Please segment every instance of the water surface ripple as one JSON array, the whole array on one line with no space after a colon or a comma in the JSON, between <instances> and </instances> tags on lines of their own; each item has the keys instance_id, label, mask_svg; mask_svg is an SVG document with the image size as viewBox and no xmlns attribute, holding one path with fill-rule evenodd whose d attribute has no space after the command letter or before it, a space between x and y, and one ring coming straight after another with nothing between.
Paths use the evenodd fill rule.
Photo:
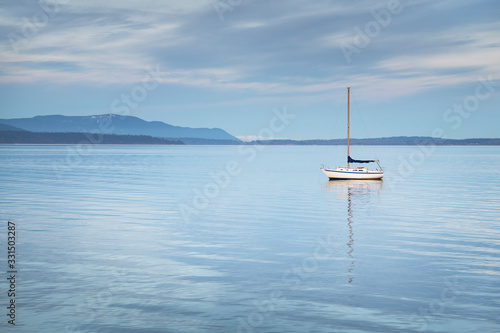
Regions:
<instances>
[{"instance_id":1,"label":"water surface ripple","mask_svg":"<svg viewBox=\"0 0 500 333\"><path fill-rule=\"evenodd\" d=\"M82 156L69 153L75 146L0 145L1 220L17 222L17 328L19 332L403 332L500 332L500 179L497 167L500 163L500 147L438 147L417 164L401 164L417 147L355 147L357 156L368 156L375 151L387 170L383 181L328 181L318 169L323 162L333 167L343 164L343 147L295 146L265 147L254 155L240 153L236 146L95 146ZM6 237L0 238L2 266L6 273ZM225 175L228 163L237 167L233 175ZM2 331L8 326L3 308ZM7 290L7 279L2 279L1 288ZM8 303L3 292L2 306Z\"/></svg>"}]
</instances>

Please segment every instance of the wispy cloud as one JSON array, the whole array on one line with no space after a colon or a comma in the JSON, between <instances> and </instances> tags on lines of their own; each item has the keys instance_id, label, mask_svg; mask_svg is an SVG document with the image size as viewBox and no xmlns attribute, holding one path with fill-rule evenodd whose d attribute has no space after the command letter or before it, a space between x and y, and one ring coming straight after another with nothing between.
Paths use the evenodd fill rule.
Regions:
<instances>
[{"instance_id":1,"label":"wispy cloud","mask_svg":"<svg viewBox=\"0 0 500 333\"><path fill-rule=\"evenodd\" d=\"M429 46L435 46L427 48L427 52L422 52L418 54L398 56L380 62L378 68L391 71L429 71L454 69L459 70L476 68L480 72L500 72L500 63L496 60L500 58L500 43L498 40L498 33L500 30L500 23L492 23L488 24L478 24L474 26L468 26L427 37L427 42Z\"/></svg>"},{"instance_id":2,"label":"wispy cloud","mask_svg":"<svg viewBox=\"0 0 500 333\"><path fill-rule=\"evenodd\" d=\"M347 65L340 55L339 46L353 38L353 27L371 19L370 10L383 8L384 3L364 2L365 7L353 4L306 3L299 1L269 3L255 2L235 12L234 23L229 20L223 23L218 20L209 1L122 1L71 3L65 6L17 53L11 48L7 39L0 44L0 83L21 83L40 82L63 83L74 82L103 85L140 82L146 66L161 66L164 83L224 90L251 91L261 94L316 94L330 91L347 82L358 85L362 89L370 87L371 95L382 98L388 94L411 94L438 85L451 85L477 80L478 75L499 72L500 47L497 37L500 27L498 23L470 23L457 29L454 25L437 33L430 31L417 32L413 29L397 29L404 25L404 17L398 22L395 18L393 31L382 33L353 65ZM4 32L19 30L19 22L11 17L8 6L0 11ZM419 40L422 47L416 52L411 40ZM359 16L361 12L363 19L348 23L348 19Z\"/></svg>"}]
</instances>

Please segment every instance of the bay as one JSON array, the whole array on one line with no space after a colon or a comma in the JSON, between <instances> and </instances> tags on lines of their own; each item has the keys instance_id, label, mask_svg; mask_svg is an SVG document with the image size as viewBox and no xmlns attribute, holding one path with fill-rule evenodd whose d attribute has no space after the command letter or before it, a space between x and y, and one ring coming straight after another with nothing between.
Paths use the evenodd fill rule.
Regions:
<instances>
[{"instance_id":1,"label":"bay","mask_svg":"<svg viewBox=\"0 0 500 333\"><path fill-rule=\"evenodd\" d=\"M16 222L16 305L16 328L21 332L443 332L500 332L500 213L500 147L355 146L351 155L361 158L379 157L386 173L383 181L328 181L319 169L322 163L335 167L344 164L345 146L144 146L0 145L0 212L5 236L0 240L2 271L7 272L7 221ZM8 298L2 291L2 306L6 315ZM1 329L8 327L7 316L2 315ZM2 279L1 290L8 290L7 279Z\"/></svg>"}]
</instances>

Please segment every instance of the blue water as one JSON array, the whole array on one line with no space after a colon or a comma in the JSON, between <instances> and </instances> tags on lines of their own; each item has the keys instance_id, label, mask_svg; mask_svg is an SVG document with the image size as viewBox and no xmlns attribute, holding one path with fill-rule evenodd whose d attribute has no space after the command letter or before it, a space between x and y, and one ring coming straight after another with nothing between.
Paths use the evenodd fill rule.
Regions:
<instances>
[{"instance_id":1,"label":"blue water","mask_svg":"<svg viewBox=\"0 0 500 333\"><path fill-rule=\"evenodd\" d=\"M353 147L355 158L379 157L387 173L383 181L328 181L319 169L323 162L334 168L344 163L345 147L293 146L86 146L1 145L0 150L0 212L1 216L0 259L2 272L7 273L7 220L17 223L16 329L7 324L7 279L1 279L1 331L32 332L460 332L500 332L500 147Z\"/></svg>"}]
</instances>

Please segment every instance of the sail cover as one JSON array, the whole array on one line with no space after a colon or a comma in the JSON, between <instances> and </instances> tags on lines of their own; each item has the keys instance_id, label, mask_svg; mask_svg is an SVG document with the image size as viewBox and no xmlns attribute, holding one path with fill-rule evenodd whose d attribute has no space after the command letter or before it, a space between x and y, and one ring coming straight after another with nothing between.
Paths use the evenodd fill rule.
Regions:
<instances>
[{"instance_id":1,"label":"sail cover","mask_svg":"<svg viewBox=\"0 0 500 333\"><path fill-rule=\"evenodd\" d=\"M358 160L352 159L349 155L348 157L348 163L368 163L375 162L375 160Z\"/></svg>"}]
</instances>

